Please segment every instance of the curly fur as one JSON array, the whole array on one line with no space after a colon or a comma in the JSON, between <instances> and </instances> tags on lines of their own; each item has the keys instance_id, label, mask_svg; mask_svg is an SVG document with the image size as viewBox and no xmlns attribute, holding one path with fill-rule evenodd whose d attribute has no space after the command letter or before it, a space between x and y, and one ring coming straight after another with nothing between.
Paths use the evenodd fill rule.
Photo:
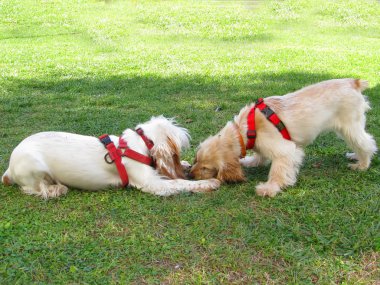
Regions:
<instances>
[{"instance_id":1,"label":"curly fur","mask_svg":"<svg viewBox=\"0 0 380 285\"><path fill-rule=\"evenodd\" d=\"M271 161L271 166L267 182L259 184L256 188L257 195L273 197L287 186L294 185L304 156L303 147L311 143L321 132L332 131L343 137L347 144L355 153L347 154L348 158L358 160L348 166L353 169L366 170L369 166L372 158L377 149L375 141L372 136L365 131L365 113L370 107L365 97L360 93L368 87L367 81L357 79L334 79L309 86L295 92L280 96L267 97L265 103L274 110L286 126L293 140L285 140L272 123L270 123L258 109L255 114L257 137L254 149L255 156L238 160L241 153L239 141L233 123L229 122L217 135L210 137L200 144L190 175L198 179L204 179L214 177L226 182L236 182L245 180L241 166L255 167ZM233 121L237 124L246 144L247 116L254 104L244 107Z\"/></svg>"}]
</instances>

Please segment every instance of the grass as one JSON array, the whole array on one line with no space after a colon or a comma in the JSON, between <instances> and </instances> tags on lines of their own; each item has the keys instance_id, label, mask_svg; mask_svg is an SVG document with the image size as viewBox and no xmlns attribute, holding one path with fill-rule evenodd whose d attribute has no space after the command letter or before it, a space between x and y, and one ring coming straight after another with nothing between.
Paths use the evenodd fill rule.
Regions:
<instances>
[{"instance_id":1,"label":"grass","mask_svg":"<svg viewBox=\"0 0 380 285\"><path fill-rule=\"evenodd\" d=\"M183 158L192 161L197 143L219 130L245 104L261 97L287 93L316 82L331 78L354 77L370 80L370 88L364 92L373 106L367 117L367 129L379 142L380 94L380 7L378 1L136 1L20 1L4 0L0 5L0 171L5 171L12 149L25 137L37 131L60 130L96 136L106 132L116 134L158 114L176 117L192 134L192 147ZM0 284L334 284L378 284L380 277L379 268L380 159L376 156L370 169L364 173L347 170L344 154L348 150L344 143L333 135L325 134L306 150L306 158L296 185L274 199L264 199L255 195L253 186L266 178L269 168L247 169L248 183L222 186L219 191L205 195L181 195L165 198L145 194L133 189L104 191L93 193L72 189L65 197L45 201L22 194L17 187L0 187Z\"/></svg>"}]
</instances>

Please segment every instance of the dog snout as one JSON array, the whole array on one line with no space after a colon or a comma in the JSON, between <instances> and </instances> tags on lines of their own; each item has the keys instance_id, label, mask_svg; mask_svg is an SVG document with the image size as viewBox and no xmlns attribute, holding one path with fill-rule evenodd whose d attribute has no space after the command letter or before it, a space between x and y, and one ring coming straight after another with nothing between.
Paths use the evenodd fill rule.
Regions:
<instances>
[{"instance_id":1,"label":"dog snout","mask_svg":"<svg viewBox=\"0 0 380 285\"><path fill-rule=\"evenodd\" d=\"M189 180L190 179L194 179L195 177L194 173L190 171L188 175Z\"/></svg>"}]
</instances>

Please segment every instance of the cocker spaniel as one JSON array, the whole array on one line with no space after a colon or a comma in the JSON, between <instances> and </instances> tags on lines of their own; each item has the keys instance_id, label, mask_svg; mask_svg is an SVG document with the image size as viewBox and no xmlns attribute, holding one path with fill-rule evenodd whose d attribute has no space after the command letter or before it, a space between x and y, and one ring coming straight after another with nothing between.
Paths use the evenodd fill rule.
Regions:
<instances>
[{"instance_id":1,"label":"cocker spaniel","mask_svg":"<svg viewBox=\"0 0 380 285\"><path fill-rule=\"evenodd\" d=\"M44 198L57 197L66 193L69 187L87 190L97 190L129 184L146 192L158 195L165 196L183 192L204 192L219 188L220 182L216 179L193 181L184 180L184 175L180 160L180 153L183 148L189 147L189 135L187 130L177 125L174 120L159 116L137 126L136 131L131 129L125 130L120 138L115 136L102 136L101 140L94 137L62 132L43 132L32 135L23 140L14 150L11 155L9 166L2 178L4 185L18 184L25 193L40 196ZM124 180L119 173L119 167L124 174ZM114 165L119 160L119 166Z\"/></svg>"},{"instance_id":2,"label":"cocker spaniel","mask_svg":"<svg viewBox=\"0 0 380 285\"><path fill-rule=\"evenodd\" d=\"M268 181L256 186L256 193L261 196L268 196L273 197L284 188L295 184L304 155L303 147L311 143L321 132L332 131L343 137L347 145L355 152L346 154L348 159L356 161L348 166L356 170L365 170L369 167L372 157L377 150L376 143L372 136L365 131L365 113L370 107L365 97L360 93L368 87L367 81L355 79L334 79L309 86L295 92L280 96L269 97L244 107L232 122L228 122L224 128L215 136L210 137L200 144L195 160L190 172L190 177L198 179L206 179L214 177L226 182L236 182L245 180L241 165L248 167L255 167L271 161ZM244 157L247 146L255 151L254 157Z\"/></svg>"}]
</instances>

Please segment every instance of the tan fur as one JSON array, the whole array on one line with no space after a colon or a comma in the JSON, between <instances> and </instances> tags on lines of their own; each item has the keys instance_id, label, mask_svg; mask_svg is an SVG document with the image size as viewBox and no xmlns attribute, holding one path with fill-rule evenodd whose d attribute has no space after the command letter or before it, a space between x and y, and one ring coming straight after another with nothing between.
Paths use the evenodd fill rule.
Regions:
<instances>
[{"instance_id":1,"label":"tan fur","mask_svg":"<svg viewBox=\"0 0 380 285\"><path fill-rule=\"evenodd\" d=\"M239 160L236 160L233 156L229 155L224 163L224 167L219 171L216 178L223 182L241 182L246 180L243 172L240 166Z\"/></svg>"},{"instance_id":2,"label":"tan fur","mask_svg":"<svg viewBox=\"0 0 380 285\"><path fill-rule=\"evenodd\" d=\"M203 161L202 167L193 167L190 175L199 179L199 177L215 177L224 182L238 182L245 181L244 174L240 166L239 158L241 150L239 140L237 136L235 128L231 122L221 133L222 134L216 136L215 139L210 140L207 150L208 156L210 160L207 159ZM239 156L235 154L239 152ZM235 144L237 140L238 144ZM231 151L232 148L235 151Z\"/></svg>"},{"instance_id":3,"label":"tan fur","mask_svg":"<svg viewBox=\"0 0 380 285\"><path fill-rule=\"evenodd\" d=\"M367 87L368 89L368 82L364 80L356 79L354 82L353 86L356 90L360 91L364 91Z\"/></svg>"},{"instance_id":4,"label":"tan fur","mask_svg":"<svg viewBox=\"0 0 380 285\"><path fill-rule=\"evenodd\" d=\"M176 175L176 178L185 178L183 166L180 159L180 154L181 152L180 147L175 144L174 141L169 138L168 139L168 144L171 149L172 149L172 153L173 169Z\"/></svg>"},{"instance_id":5,"label":"tan fur","mask_svg":"<svg viewBox=\"0 0 380 285\"><path fill-rule=\"evenodd\" d=\"M7 176L3 176L2 179L2 183L7 186L11 185L12 184L10 178Z\"/></svg>"},{"instance_id":6,"label":"tan fur","mask_svg":"<svg viewBox=\"0 0 380 285\"><path fill-rule=\"evenodd\" d=\"M185 177L181 163L180 156L180 147L175 144L174 140L167 136L167 142L168 148L170 153L163 153L163 151L168 151L163 149L153 152L153 156L157 162L158 162L156 166L158 173L159 173L172 179L180 178L184 179Z\"/></svg>"},{"instance_id":7,"label":"tan fur","mask_svg":"<svg viewBox=\"0 0 380 285\"><path fill-rule=\"evenodd\" d=\"M254 149L255 156L242 159L237 163L241 154L239 141L236 137L236 132L230 122L216 135L202 142L196 155L195 163L189 174L197 179L205 179L215 177L225 182L244 180L243 172L240 164L250 167L265 164L268 160L272 162L267 182L259 184L256 188L257 195L273 197L287 186L294 185L304 156L303 147L311 143L323 131L334 131L344 138L349 147L354 150L355 154L348 154L348 158L357 160L357 162L349 165L352 169L366 170L369 166L372 156L377 150L376 144L372 136L365 131L365 111L369 109L369 105L360 91L364 90L368 85L367 81L355 79L336 79L315 84L285 95L265 98L265 103L273 109L286 126L293 140L285 140L272 123L268 121L260 111L256 110L255 114L257 137ZM247 144L247 116L254 104L244 107L234 119Z\"/></svg>"}]
</instances>

